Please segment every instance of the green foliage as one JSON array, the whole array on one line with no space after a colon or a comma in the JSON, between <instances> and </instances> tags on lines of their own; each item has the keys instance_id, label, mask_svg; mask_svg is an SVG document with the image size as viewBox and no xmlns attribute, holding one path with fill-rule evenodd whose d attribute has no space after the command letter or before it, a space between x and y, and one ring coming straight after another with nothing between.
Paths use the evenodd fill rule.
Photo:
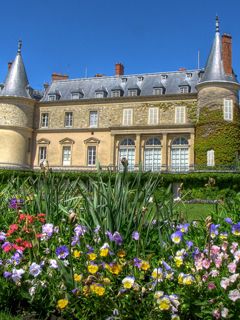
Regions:
<instances>
[{"instance_id":1,"label":"green foliage","mask_svg":"<svg viewBox=\"0 0 240 320\"><path fill-rule=\"evenodd\" d=\"M207 151L213 149L215 152L215 165L225 165L229 164L232 165L236 165L236 160L237 154L240 149L240 127L238 121L224 121L222 111L208 108L202 108L201 111L199 120L196 126L196 139L195 143L196 165L206 165L207 159ZM239 119L235 111L234 119Z\"/></svg>"}]
</instances>

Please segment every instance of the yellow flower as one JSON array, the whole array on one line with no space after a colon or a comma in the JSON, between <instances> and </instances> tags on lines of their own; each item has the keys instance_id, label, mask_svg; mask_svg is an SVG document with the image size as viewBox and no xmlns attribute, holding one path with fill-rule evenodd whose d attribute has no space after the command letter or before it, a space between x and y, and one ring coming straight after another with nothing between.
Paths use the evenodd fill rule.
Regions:
<instances>
[{"instance_id":1,"label":"yellow flower","mask_svg":"<svg viewBox=\"0 0 240 320\"><path fill-rule=\"evenodd\" d=\"M187 276L183 277L183 284L186 285L191 285L194 281L194 279L192 275L185 275Z\"/></svg>"},{"instance_id":2,"label":"yellow flower","mask_svg":"<svg viewBox=\"0 0 240 320\"><path fill-rule=\"evenodd\" d=\"M102 280L104 284L110 284L111 282L111 280L110 279L106 277L107 278L103 278Z\"/></svg>"},{"instance_id":3,"label":"yellow flower","mask_svg":"<svg viewBox=\"0 0 240 320\"><path fill-rule=\"evenodd\" d=\"M88 264L88 269L89 273L94 274L98 271L99 267L98 266L94 264L90 264L89 266Z\"/></svg>"},{"instance_id":4,"label":"yellow flower","mask_svg":"<svg viewBox=\"0 0 240 320\"><path fill-rule=\"evenodd\" d=\"M176 266L179 267L183 264L183 257L181 256L175 256L174 259Z\"/></svg>"},{"instance_id":5,"label":"yellow flower","mask_svg":"<svg viewBox=\"0 0 240 320\"><path fill-rule=\"evenodd\" d=\"M66 299L60 299L59 301L58 299L57 306L59 309L64 309L68 304L68 300Z\"/></svg>"},{"instance_id":6,"label":"yellow flower","mask_svg":"<svg viewBox=\"0 0 240 320\"><path fill-rule=\"evenodd\" d=\"M126 252L123 250L119 250L117 253L118 257L122 258L126 256Z\"/></svg>"},{"instance_id":7,"label":"yellow flower","mask_svg":"<svg viewBox=\"0 0 240 320\"><path fill-rule=\"evenodd\" d=\"M109 271L113 274L118 275L122 270L122 269L121 265L117 264L112 264L114 265L109 266Z\"/></svg>"},{"instance_id":8,"label":"yellow flower","mask_svg":"<svg viewBox=\"0 0 240 320\"><path fill-rule=\"evenodd\" d=\"M76 258L79 258L81 254L82 253L78 250L74 250L73 252L73 256Z\"/></svg>"},{"instance_id":9,"label":"yellow flower","mask_svg":"<svg viewBox=\"0 0 240 320\"><path fill-rule=\"evenodd\" d=\"M97 256L95 253L89 253L88 256L89 260L93 261L94 260L98 257Z\"/></svg>"},{"instance_id":10,"label":"yellow flower","mask_svg":"<svg viewBox=\"0 0 240 320\"><path fill-rule=\"evenodd\" d=\"M155 268L152 273L152 278L159 280L161 280L163 277L162 269L160 268Z\"/></svg>"},{"instance_id":11,"label":"yellow flower","mask_svg":"<svg viewBox=\"0 0 240 320\"><path fill-rule=\"evenodd\" d=\"M100 256L103 257L104 257L108 256L109 250L108 248L104 248L100 249Z\"/></svg>"},{"instance_id":12,"label":"yellow flower","mask_svg":"<svg viewBox=\"0 0 240 320\"><path fill-rule=\"evenodd\" d=\"M76 282L80 282L82 279L82 275L74 274L74 281Z\"/></svg>"},{"instance_id":13,"label":"yellow flower","mask_svg":"<svg viewBox=\"0 0 240 320\"><path fill-rule=\"evenodd\" d=\"M125 289L129 289L133 287L135 281L134 277L128 276L129 277L125 277L122 281L123 285Z\"/></svg>"},{"instance_id":14,"label":"yellow flower","mask_svg":"<svg viewBox=\"0 0 240 320\"><path fill-rule=\"evenodd\" d=\"M183 282L184 273L180 273L178 276L178 283L180 284L184 283Z\"/></svg>"},{"instance_id":15,"label":"yellow flower","mask_svg":"<svg viewBox=\"0 0 240 320\"><path fill-rule=\"evenodd\" d=\"M169 310L171 306L170 300L166 297L164 297L159 299L158 298L157 302L159 305L160 310Z\"/></svg>"},{"instance_id":16,"label":"yellow flower","mask_svg":"<svg viewBox=\"0 0 240 320\"><path fill-rule=\"evenodd\" d=\"M99 285L95 285L94 292L99 296L103 296L105 292L105 289L102 285L98 284Z\"/></svg>"},{"instance_id":17,"label":"yellow flower","mask_svg":"<svg viewBox=\"0 0 240 320\"><path fill-rule=\"evenodd\" d=\"M87 296L89 293L89 287L85 285L84 287L83 285L83 295Z\"/></svg>"},{"instance_id":18,"label":"yellow flower","mask_svg":"<svg viewBox=\"0 0 240 320\"><path fill-rule=\"evenodd\" d=\"M150 266L149 262L145 261L142 261L141 265L141 269L145 271L147 271L150 267Z\"/></svg>"},{"instance_id":19,"label":"yellow flower","mask_svg":"<svg viewBox=\"0 0 240 320\"><path fill-rule=\"evenodd\" d=\"M158 299L162 297L163 297L164 293L163 291L156 291L154 295L154 298Z\"/></svg>"}]
</instances>

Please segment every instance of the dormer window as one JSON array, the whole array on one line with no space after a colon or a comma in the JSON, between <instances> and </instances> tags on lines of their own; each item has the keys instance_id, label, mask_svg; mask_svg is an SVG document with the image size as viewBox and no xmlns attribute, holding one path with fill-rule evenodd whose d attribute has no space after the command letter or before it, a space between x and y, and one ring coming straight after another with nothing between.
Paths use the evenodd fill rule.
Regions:
<instances>
[{"instance_id":1,"label":"dormer window","mask_svg":"<svg viewBox=\"0 0 240 320\"><path fill-rule=\"evenodd\" d=\"M120 97L121 95L121 90L112 90L111 95L113 97Z\"/></svg>"},{"instance_id":2,"label":"dormer window","mask_svg":"<svg viewBox=\"0 0 240 320\"><path fill-rule=\"evenodd\" d=\"M179 90L181 94L189 93L190 91L190 87L186 85L184 86L179 86Z\"/></svg>"},{"instance_id":3,"label":"dormer window","mask_svg":"<svg viewBox=\"0 0 240 320\"><path fill-rule=\"evenodd\" d=\"M82 98L83 98L83 93L81 92L71 92L71 99L74 100L78 100Z\"/></svg>"},{"instance_id":4,"label":"dormer window","mask_svg":"<svg viewBox=\"0 0 240 320\"><path fill-rule=\"evenodd\" d=\"M57 100L57 98L56 94L49 94L48 97L48 101L53 101Z\"/></svg>"},{"instance_id":5,"label":"dormer window","mask_svg":"<svg viewBox=\"0 0 240 320\"><path fill-rule=\"evenodd\" d=\"M107 92L105 88L103 87L100 88L95 91L95 97L98 98L103 98L107 96Z\"/></svg>"},{"instance_id":6,"label":"dormer window","mask_svg":"<svg viewBox=\"0 0 240 320\"><path fill-rule=\"evenodd\" d=\"M127 78L125 77L123 77L122 79L121 77L122 83L126 83L127 82Z\"/></svg>"},{"instance_id":7,"label":"dormer window","mask_svg":"<svg viewBox=\"0 0 240 320\"><path fill-rule=\"evenodd\" d=\"M186 73L186 77L188 78L192 78L192 73Z\"/></svg>"},{"instance_id":8,"label":"dormer window","mask_svg":"<svg viewBox=\"0 0 240 320\"><path fill-rule=\"evenodd\" d=\"M164 74L162 74L161 77L162 80L166 80L168 77L168 75Z\"/></svg>"},{"instance_id":9,"label":"dormer window","mask_svg":"<svg viewBox=\"0 0 240 320\"><path fill-rule=\"evenodd\" d=\"M153 88L153 94L156 95L161 95L165 94L165 88L163 87L157 87Z\"/></svg>"},{"instance_id":10,"label":"dormer window","mask_svg":"<svg viewBox=\"0 0 240 320\"><path fill-rule=\"evenodd\" d=\"M144 77L142 76L140 76L137 78L138 82L142 82L144 79Z\"/></svg>"},{"instance_id":11,"label":"dormer window","mask_svg":"<svg viewBox=\"0 0 240 320\"><path fill-rule=\"evenodd\" d=\"M128 96L138 96L139 92L139 89L135 88L137 89L133 88L135 89L128 89Z\"/></svg>"}]
</instances>

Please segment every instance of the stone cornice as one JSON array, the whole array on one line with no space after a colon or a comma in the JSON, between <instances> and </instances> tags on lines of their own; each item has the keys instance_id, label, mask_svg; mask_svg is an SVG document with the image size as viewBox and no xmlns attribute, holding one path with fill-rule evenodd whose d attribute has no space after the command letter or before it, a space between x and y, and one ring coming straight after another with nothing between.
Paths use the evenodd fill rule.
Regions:
<instances>
[{"instance_id":1,"label":"stone cornice","mask_svg":"<svg viewBox=\"0 0 240 320\"><path fill-rule=\"evenodd\" d=\"M36 103L36 101L32 99L23 97L16 97L4 96L0 96L0 103L4 103L9 104L13 103L14 104L22 104L26 106L34 106Z\"/></svg>"}]
</instances>

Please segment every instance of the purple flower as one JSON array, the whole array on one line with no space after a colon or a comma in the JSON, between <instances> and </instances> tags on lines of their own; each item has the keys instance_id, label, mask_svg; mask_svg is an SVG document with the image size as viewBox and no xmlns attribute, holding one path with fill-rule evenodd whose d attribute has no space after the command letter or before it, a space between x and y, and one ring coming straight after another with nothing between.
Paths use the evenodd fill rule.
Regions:
<instances>
[{"instance_id":1,"label":"purple flower","mask_svg":"<svg viewBox=\"0 0 240 320\"><path fill-rule=\"evenodd\" d=\"M94 248L89 245L86 245L87 249L88 249L88 253L93 253L94 252Z\"/></svg>"},{"instance_id":2,"label":"purple flower","mask_svg":"<svg viewBox=\"0 0 240 320\"><path fill-rule=\"evenodd\" d=\"M110 231L106 231L106 233L105 233L108 237L110 241L113 241L113 236L111 232Z\"/></svg>"},{"instance_id":3,"label":"purple flower","mask_svg":"<svg viewBox=\"0 0 240 320\"><path fill-rule=\"evenodd\" d=\"M171 271L172 269L163 259L162 264L167 271Z\"/></svg>"},{"instance_id":4,"label":"purple flower","mask_svg":"<svg viewBox=\"0 0 240 320\"><path fill-rule=\"evenodd\" d=\"M37 277L41 272L41 266L34 262L33 262L29 268L29 272L32 276Z\"/></svg>"},{"instance_id":5,"label":"purple flower","mask_svg":"<svg viewBox=\"0 0 240 320\"><path fill-rule=\"evenodd\" d=\"M191 241L186 241L187 247L190 248L193 246L193 242Z\"/></svg>"},{"instance_id":6,"label":"purple flower","mask_svg":"<svg viewBox=\"0 0 240 320\"><path fill-rule=\"evenodd\" d=\"M133 239L137 241L139 240L139 233L136 231L135 230L132 234L132 239Z\"/></svg>"},{"instance_id":7,"label":"purple flower","mask_svg":"<svg viewBox=\"0 0 240 320\"><path fill-rule=\"evenodd\" d=\"M45 235L49 238L51 238L52 235L54 231L54 225L50 223L47 223L43 225L42 228L42 233Z\"/></svg>"},{"instance_id":8,"label":"purple flower","mask_svg":"<svg viewBox=\"0 0 240 320\"><path fill-rule=\"evenodd\" d=\"M218 224L219 225L211 224L210 229L211 238L215 238L216 236L217 234L218 236L218 229L220 225Z\"/></svg>"},{"instance_id":9,"label":"purple flower","mask_svg":"<svg viewBox=\"0 0 240 320\"><path fill-rule=\"evenodd\" d=\"M58 265L56 260L54 259L49 259L50 268L57 269L58 269Z\"/></svg>"},{"instance_id":10,"label":"purple flower","mask_svg":"<svg viewBox=\"0 0 240 320\"><path fill-rule=\"evenodd\" d=\"M235 235L240 236L240 222L238 223L233 225L232 228L232 233Z\"/></svg>"},{"instance_id":11,"label":"purple flower","mask_svg":"<svg viewBox=\"0 0 240 320\"><path fill-rule=\"evenodd\" d=\"M4 232L0 232L0 241L5 241L6 237L6 234Z\"/></svg>"},{"instance_id":12,"label":"purple flower","mask_svg":"<svg viewBox=\"0 0 240 320\"><path fill-rule=\"evenodd\" d=\"M74 231L76 235L77 236L79 237L84 236L85 232L86 234L87 228L85 226L77 225L74 229Z\"/></svg>"},{"instance_id":13,"label":"purple flower","mask_svg":"<svg viewBox=\"0 0 240 320\"><path fill-rule=\"evenodd\" d=\"M19 252L15 252L15 253L11 258L13 264L17 265L21 262L22 254Z\"/></svg>"},{"instance_id":14,"label":"purple flower","mask_svg":"<svg viewBox=\"0 0 240 320\"><path fill-rule=\"evenodd\" d=\"M56 254L59 259L64 259L69 255L69 251L67 246L64 245L59 247L56 249Z\"/></svg>"},{"instance_id":15,"label":"purple flower","mask_svg":"<svg viewBox=\"0 0 240 320\"><path fill-rule=\"evenodd\" d=\"M139 268L140 269L141 268L142 260L138 259L139 258L134 258L133 261L134 266Z\"/></svg>"},{"instance_id":16,"label":"purple flower","mask_svg":"<svg viewBox=\"0 0 240 320\"><path fill-rule=\"evenodd\" d=\"M12 271L12 275L11 277L14 282L19 282L21 280L22 276L25 272L23 269L15 269L15 267Z\"/></svg>"},{"instance_id":17,"label":"purple flower","mask_svg":"<svg viewBox=\"0 0 240 320\"><path fill-rule=\"evenodd\" d=\"M6 271L3 273L3 277L7 279L11 277L12 273L7 271Z\"/></svg>"},{"instance_id":18,"label":"purple flower","mask_svg":"<svg viewBox=\"0 0 240 320\"><path fill-rule=\"evenodd\" d=\"M123 241L123 240L119 232L115 231L117 232L114 232L113 236L113 240L117 245L121 245Z\"/></svg>"},{"instance_id":19,"label":"purple flower","mask_svg":"<svg viewBox=\"0 0 240 320\"><path fill-rule=\"evenodd\" d=\"M175 244L179 244L181 242L183 234L181 231L177 231L171 235L171 239Z\"/></svg>"},{"instance_id":20,"label":"purple flower","mask_svg":"<svg viewBox=\"0 0 240 320\"><path fill-rule=\"evenodd\" d=\"M76 246L79 242L80 244L79 237L75 235L76 236L72 237L72 240L71 245L74 246Z\"/></svg>"},{"instance_id":21,"label":"purple flower","mask_svg":"<svg viewBox=\"0 0 240 320\"><path fill-rule=\"evenodd\" d=\"M232 219L227 217L227 218L224 219L226 223L231 224L233 223Z\"/></svg>"},{"instance_id":22,"label":"purple flower","mask_svg":"<svg viewBox=\"0 0 240 320\"><path fill-rule=\"evenodd\" d=\"M13 209L17 209L21 207L23 205L24 201L23 199L22 199L13 198L9 200L9 208Z\"/></svg>"},{"instance_id":23,"label":"purple flower","mask_svg":"<svg viewBox=\"0 0 240 320\"><path fill-rule=\"evenodd\" d=\"M99 224L94 230L94 233L99 233L100 229L100 228Z\"/></svg>"},{"instance_id":24,"label":"purple flower","mask_svg":"<svg viewBox=\"0 0 240 320\"><path fill-rule=\"evenodd\" d=\"M185 223L187 224L179 224L181 225L177 226L177 229L183 233L186 233L188 231L189 223Z\"/></svg>"}]
</instances>

